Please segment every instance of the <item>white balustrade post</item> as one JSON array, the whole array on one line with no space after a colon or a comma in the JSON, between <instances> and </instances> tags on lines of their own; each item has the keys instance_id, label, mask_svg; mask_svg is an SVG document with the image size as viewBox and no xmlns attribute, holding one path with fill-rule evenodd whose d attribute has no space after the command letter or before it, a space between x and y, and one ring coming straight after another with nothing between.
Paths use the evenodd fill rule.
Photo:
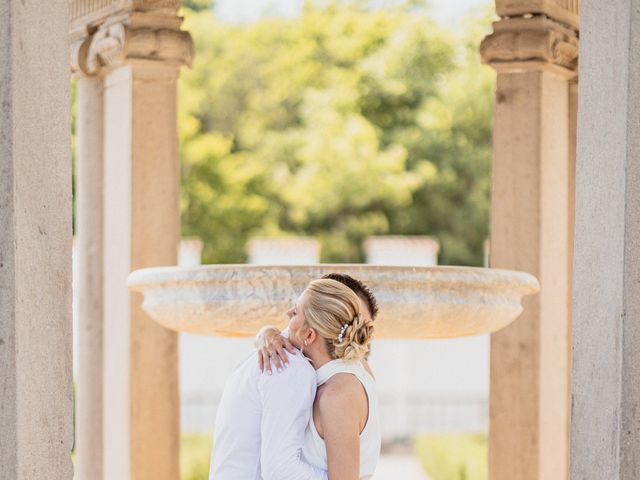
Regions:
<instances>
[{"instance_id":1,"label":"white balustrade post","mask_svg":"<svg viewBox=\"0 0 640 480\"><path fill-rule=\"evenodd\" d=\"M375 265L418 266L433 266L437 265L437 258L439 250L439 243L434 238L426 236L374 236L367 238L364 245L367 263Z\"/></svg>"},{"instance_id":2,"label":"white balustrade post","mask_svg":"<svg viewBox=\"0 0 640 480\"><path fill-rule=\"evenodd\" d=\"M312 238L302 237L258 237L251 240L248 244L249 263L254 264L289 265L306 265L318 263L320 255L320 245L318 241Z\"/></svg>"}]
</instances>

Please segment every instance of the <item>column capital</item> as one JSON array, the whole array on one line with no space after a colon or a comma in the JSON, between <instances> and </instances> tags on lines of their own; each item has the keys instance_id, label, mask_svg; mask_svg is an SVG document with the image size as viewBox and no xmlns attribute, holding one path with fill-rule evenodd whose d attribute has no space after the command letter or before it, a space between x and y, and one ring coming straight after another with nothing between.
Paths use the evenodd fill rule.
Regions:
<instances>
[{"instance_id":1,"label":"column capital","mask_svg":"<svg viewBox=\"0 0 640 480\"><path fill-rule=\"evenodd\" d=\"M576 30L579 30L579 18L580 0L495 0L497 14L502 18L532 15L544 15L570 27Z\"/></svg>"},{"instance_id":2,"label":"column capital","mask_svg":"<svg viewBox=\"0 0 640 480\"><path fill-rule=\"evenodd\" d=\"M544 15L535 15L501 19L493 24L493 33L484 38L480 47L482 62L491 66L501 73L518 72L534 70L550 70L568 79L572 79L577 76L579 35L577 31Z\"/></svg>"},{"instance_id":3,"label":"column capital","mask_svg":"<svg viewBox=\"0 0 640 480\"><path fill-rule=\"evenodd\" d=\"M124 16L109 18L83 38L77 39L71 43L71 67L75 74L92 76L104 74L110 69L129 61L141 60L161 62L169 66L190 66L193 58L193 44L191 36L188 32L180 30L181 17L169 17L152 13L134 12Z\"/></svg>"}]
</instances>

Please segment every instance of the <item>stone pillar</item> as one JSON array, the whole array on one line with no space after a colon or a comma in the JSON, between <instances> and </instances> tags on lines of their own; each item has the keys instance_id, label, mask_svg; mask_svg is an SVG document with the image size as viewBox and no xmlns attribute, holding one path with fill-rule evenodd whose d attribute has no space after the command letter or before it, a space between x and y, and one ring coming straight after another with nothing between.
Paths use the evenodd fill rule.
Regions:
<instances>
[{"instance_id":1,"label":"stone pillar","mask_svg":"<svg viewBox=\"0 0 640 480\"><path fill-rule=\"evenodd\" d=\"M541 282L541 294L525 300L523 316L510 326L491 336L489 458L489 479L494 480L559 480L568 478L568 464L570 349L570 268L572 215L569 197L572 191L571 80L575 79L578 53L577 24L572 24L571 16L558 14L558 2L504 1L498 0L498 13L504 17L494 24L494 32L483 40L481 47L482 59L497 70L493 155L490 266L525 271L534 274ZM529 10L514 9L517 3Z\"/></svg>"},{"instance_id":2,"label":"stone pillar","mask_svg":"<svg viewBox=\"0 0 640 480\"><path fill-rule=\"evenodd\" d=\"M77 134L76 163L77 167L76 186L76 231L78 243L78 278L76 283L78 294L78 353L76 401L76 472L79 480L102 479L103 419L103 302L102 293L103 264L102 251L103 227L103 142L103 81L101 77L82 76L77 79Z\"/></svg>"},{"instance_id":3,"label":"stone pillar","mask_svg":"<svg viewBox=\"0 0 640 480\"><path fill-rule=\"evenodd\" d=\"M15 480L42 479L71 480L73 476L71 454L73 444L71 294L71 264L72 234L70 108L67 30L68 26L68 1L28 2L0 0L0 478Z\"/></svg>"},{"instance_id":4,"label":"stone pillar","mask_svg":"<svg viewBox=\"0 0 640 480\"><path fill-rule=\"evenodd\" d=\"M85 74L103 77L102 153L103 157L103 235L102 239L103 269L103 479L176 480L179 476L179 415L177 335L153 322L141 309L141 296L129 293L126 282L129 272L143 267L175 265L177 261L180 226L179 203L179 163L177 137L176 86L180 65L190 64L192 53L191 37L180 29L182 19L176 16L179 0L135 0L131 2L83 2L74 0L74 11L99 24L98 28L87 28L92 34L82 38L83 29L72 27L72 38L77 36L78 69ZM109 14L96 21L94 16L105 12Z\"/></svg>"},{"instance_id":5,"label":"stone pillar","mask_svg":"<svg viewBox=\"0 0 640 480\"><path fill-rule=\"evenodd\" d=\"M586 0L582 2L579 104L576 190L576 216L574 278L573 380L571 446L571 478L577 480L587 479L630 480L640 478L640 125L640 13L636 0L617 0L609 2Z\"/></svg>"},{"instance_id":6,"label":"stone pillar","mask_svg":"<svg viewBox=\"0 0 640 480\"><path fill-rule=\"evenodd\" d=\"M105 271L105 371L105 479L178 479L179 423L177 334L157 325L140 309L141 296L129 294L125 281L130 271L145 267L176 264L179 238L179 169L177 153L175 83L177 79L177 69L159 64L131 62L118 67L108 74L105 81L105 226L104 249Z\"/></svg>"}]
</instances>

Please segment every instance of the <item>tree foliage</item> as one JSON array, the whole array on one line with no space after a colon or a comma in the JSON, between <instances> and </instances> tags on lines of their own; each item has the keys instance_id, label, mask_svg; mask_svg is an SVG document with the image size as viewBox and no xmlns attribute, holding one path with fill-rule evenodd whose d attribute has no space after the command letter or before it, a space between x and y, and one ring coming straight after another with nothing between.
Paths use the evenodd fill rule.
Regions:
<instances>
[{"instance_id":1,"label":"tree foliage","mask_svg":"<svg viewBox=\"0 0 640 480\"><path fill-rule=\"evenodd\" d=\"M230 25L219 22L211 11L187 11L186 27L195 38L196 58L193 70L184 72L180 84L180 138L181 142L183 234L200 236L205 242L204 261L216 263L245 261L245 243L252 235L305 234L322 239L322 261L362 261L361 241L372 234L429 234L440 239L442 264L482 264L484 241L488 234L489 175L491 138L492 75L480 65L476 53L480 35L476 20L463 40L435 25L424 12L404 7L372 11L344 1L319 7L307 3L303 15L294 19L265 19L250 25Z\"/></svg>"},{"instance_id":2,"label":"tree foliage","mask_svg":"<svg viewBox=\"0 0 640 480\"><path fill-rule=\"evenodd\" d=\"M212 0L182 0L182 5L187 9L193 12L200 11L209 10L212 8L213 2Z\"/></svg>"}]
</instances>

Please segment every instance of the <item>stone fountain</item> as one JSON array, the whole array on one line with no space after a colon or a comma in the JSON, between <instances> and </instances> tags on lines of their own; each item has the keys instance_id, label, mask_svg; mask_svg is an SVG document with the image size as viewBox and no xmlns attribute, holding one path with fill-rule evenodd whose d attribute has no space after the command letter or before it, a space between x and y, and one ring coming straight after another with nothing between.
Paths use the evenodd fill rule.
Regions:
<instances>
[{"instance_id":1,"label":"stone fountain","mask_svg":"<svg viewBox=\"0 0 640 480\"><path fill-rule=\"evenodd\" d=\"M269 324L284 328L286 324L286 312L311 280L331 272L347 273L367 283L378 299L380 310L376 323L375 337L389 339L430 339L459 337L496 332L516 319L523 309L522 297L539 291L539 283L532 275L521 272L486 268L464 267L402 267L353 264L320 264L305 266L212 265L193 267L165 267L141 269L130 274L128 282L130 288L144 295L143 308L155 321L172 330L196 334L233 337L252 336L263 326Z\"/></svg>"}]
</instances>

